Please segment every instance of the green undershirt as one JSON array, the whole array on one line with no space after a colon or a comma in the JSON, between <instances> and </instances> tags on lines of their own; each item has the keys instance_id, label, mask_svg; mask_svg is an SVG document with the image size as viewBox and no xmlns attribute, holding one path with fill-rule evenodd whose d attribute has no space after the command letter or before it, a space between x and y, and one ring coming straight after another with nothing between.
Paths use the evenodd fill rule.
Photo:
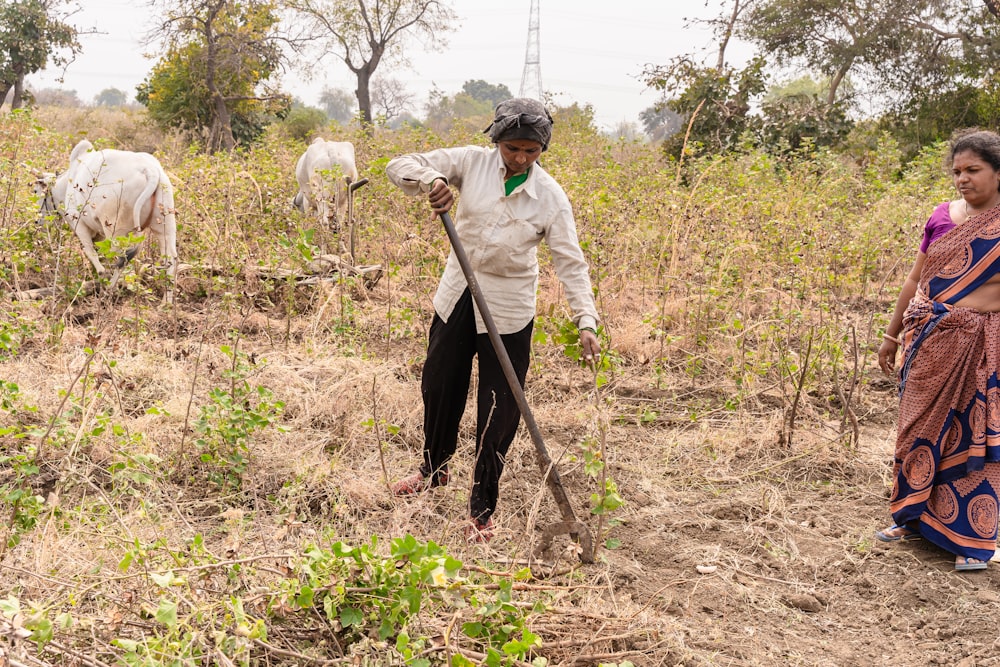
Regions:
<instances>
[{"instance_id":1,"label":"green undershirt","mask_svg":"<svg viewBox=\"0 0 1000 667\"><path fill-rule=\"evenodd\" d=\"M520 185L526 181L530 171L530 169L523 173L511 177L504 182L505 188L505 195L508 196Z\"/></svg>"}]
</instances>

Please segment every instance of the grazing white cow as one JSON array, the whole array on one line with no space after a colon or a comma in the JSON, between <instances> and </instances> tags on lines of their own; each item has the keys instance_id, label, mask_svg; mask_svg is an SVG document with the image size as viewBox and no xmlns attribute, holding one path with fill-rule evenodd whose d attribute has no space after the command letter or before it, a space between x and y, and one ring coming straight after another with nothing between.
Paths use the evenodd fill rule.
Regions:
<instances>
[{"instance_id":1,"label":"grazing white cow","mask_svg":"<svg viewBox=\"0 0 1000 667\"><path fill-rule=\"evenodd\" d=\"M295 169L299 190L292 203L306 214L315 212L321 223L325 223L333 232L339 232L341 225L347 222L350 193L350 185L358 180L358 172L355 161L355 151L352 143L329 141L317 136L298 161Z\"/></svg>"},{"instance_id":2,"label":"grazing white cow","mask_svg":"<svg viewBox=\"0 0 1000 667\"><path fill-rule=\"evenodd\" d=\"M67 222L81 242L84 253L99 274L105 271L95 248L94 241L122 236L132 233L150 234L158 239L161 255L167 258L169 285L164 299L172 301L172 288L177 266L176 235L176 215L172 186L166 173L156 158L149 154L109 149L96 151L88 140L81 140L71 152L68 170L59 175L42 173L35 185L35 193L42 197L41 214L57 213ZM120 267L137 252L132 248L116 269ZM111 284L118 280L117 270Z\"/></svg>"}]
</instances>

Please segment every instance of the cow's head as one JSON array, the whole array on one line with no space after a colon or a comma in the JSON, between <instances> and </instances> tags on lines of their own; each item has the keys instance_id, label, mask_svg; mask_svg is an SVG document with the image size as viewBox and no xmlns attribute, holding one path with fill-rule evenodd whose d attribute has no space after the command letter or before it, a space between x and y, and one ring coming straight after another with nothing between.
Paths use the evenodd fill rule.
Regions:
<instances>
[{"instance_id":1,"label":"cow's head","mask_svg":"<svg viewBox=\"0 0 1000 667\"><path fill-rule=\"evenodd\" d=\"M50 172L36 172L36 178L32 186L33 194L40 200L39 216L37 222L40 223L45 222L47 218L53 214L57 213L58 208L54 191L58 180L57 174Z\"/></svg>"}]
</instances>

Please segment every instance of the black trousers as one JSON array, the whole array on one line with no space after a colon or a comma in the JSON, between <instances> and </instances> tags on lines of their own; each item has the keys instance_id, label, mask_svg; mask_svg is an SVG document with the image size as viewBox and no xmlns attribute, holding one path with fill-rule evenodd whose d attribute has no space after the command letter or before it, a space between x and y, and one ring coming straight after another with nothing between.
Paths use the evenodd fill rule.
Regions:
<instances>
[{"instance_id":1,"label":"black trousers","mask_svg":"<svg viewBox=\"0 0 1000 667\"><path fill-rule=\"evenodd\" d=\"M473 302L470 291L465 290L446 323L435 313L430 330L427 357L423 370L421 386L424 408L424 458L420 471L425 476L447 474L448 461L455 452L459 428L467 400L474 357L478 356L479 382L477 395L476 456L473 485L470 497L470 516L485 522L495 510L499 494L499 483L508 449L515 435L521 414L487 333L477 335ZM519 382L523 388L530 359L530 349L533 321L518 332L501 336Z\"/></svg>"}]
</instances>

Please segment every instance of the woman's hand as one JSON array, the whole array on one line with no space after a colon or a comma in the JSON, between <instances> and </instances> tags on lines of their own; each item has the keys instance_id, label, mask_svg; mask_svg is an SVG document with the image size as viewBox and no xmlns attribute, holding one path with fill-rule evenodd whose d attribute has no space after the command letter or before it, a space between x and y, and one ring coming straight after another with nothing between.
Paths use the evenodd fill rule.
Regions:
<instances>
[{"instance_id":1,"label":"woman's hand","mask_svg":"<svg viewBox=\"0 0 1000 667\"><path fill-rule=\"evenodd\" d=\"M433 181L431 188L428 192L428 200L434 213L438 215L448 211L454 203L454 196L450 188L445 180L439 178Z\"/></svg>"},{"instance_id":2,"label":"woman's hand","mask_svg":"<svg viewBox=\"0 0 1000 667\"><path fill-rule=\"evenodd\" d=\"M880 369L887 375L891 375L894 369L896 356L899 346L897 342L886 338L883 341L878 351L878 361Z\"/></svg>"},{"instance_id":3,"label":"woman's hand","mask_svg":"<svg viewBox=\"0 0 1000 667\"><path fill-rule=\"evenodd\" d=\"M579 341L583 351L583 357L586 363L593 367L595 360L599 355L601 350L598 338L595 333L586 328L579 331Z\"/></svg>"}]
</instances>

